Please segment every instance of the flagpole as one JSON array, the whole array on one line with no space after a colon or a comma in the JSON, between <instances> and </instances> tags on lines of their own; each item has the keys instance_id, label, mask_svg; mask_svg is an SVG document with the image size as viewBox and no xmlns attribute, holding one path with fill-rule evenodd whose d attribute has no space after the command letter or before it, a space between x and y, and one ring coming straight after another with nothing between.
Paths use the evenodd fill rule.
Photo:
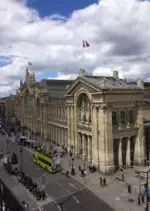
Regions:
<instances>
[{"instance_id":1,"label":"flagpole","mask_svg":"<svg viewBox=\"0 0 150 211\"><path fill-rule=\"evenodd\" d=\"M85 46L84 43L84 39L82 42L82 51L83 57L82 62L83 64L82 65L83 67L81 68L85 69L84 64L84 59L85 61L84 56L84 50Z\"/></svg>"},{"instance_id":2,"label":"flagpole","mask_svg":"<svg viewBox=\"0 0 150 211\"><path fill-rule=\"evenodd\" d=\"M85 67L85 48L88 48L90 46L88 42L86 40L82 40L82 49L83 47L82 51L83 57L82 63L83 61L83 69L87 69Z\"/></svg>"}]
</instances>

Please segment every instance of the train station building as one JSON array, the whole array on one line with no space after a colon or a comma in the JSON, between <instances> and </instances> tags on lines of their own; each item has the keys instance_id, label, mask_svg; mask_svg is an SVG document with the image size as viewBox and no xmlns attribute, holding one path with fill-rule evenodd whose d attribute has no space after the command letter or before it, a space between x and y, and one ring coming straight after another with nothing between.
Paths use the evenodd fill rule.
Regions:
<instances>
[{"instance_id":1,"label":"train station building","mask_svg":"<svg viewBox=\"0 0 150 211\"><path fill-rule=\"evenodd\" d=\"M150 139L150 83L145 83L139 79L136 83L131 83L125 80L119 78L118 72L114 70L112 77L96 76L87 76L85 70L81 69L78 76L75 80L60 80L44 79L39 82L36 82L34 74L29 72L27 68L26 73L25 80L20 82L20 87L17 92L16 97L11 100L7 99L7 114L13 112L17 120L21 121L21 125L27 127L34 134L38 134L46 141L54 141L62 145L66 145L69 149L72 147L74 155L81 157L91 164L95 164L103 173L111 173L120 166L128 166L136 164L142 164L148 152L149 157Z\"/></svg>"}]
</instances>

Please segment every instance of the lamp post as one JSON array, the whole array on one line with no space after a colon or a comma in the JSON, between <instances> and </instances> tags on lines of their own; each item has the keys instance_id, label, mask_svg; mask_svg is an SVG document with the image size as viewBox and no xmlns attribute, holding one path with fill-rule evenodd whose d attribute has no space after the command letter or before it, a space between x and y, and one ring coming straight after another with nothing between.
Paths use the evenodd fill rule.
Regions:
<instances>
[{"instance_id":1,"label":"lamp post","mask_svg":"<svg viewBox=\"0 0 150 211\"><path fill-rule=\"evenodd\" d=\"M146 173L147 177L146 178L146 182L147 192L147 196L146 209L145 211L149 211L149 188L148 190L149 186L149 182L148 178L150 170L149 168L147 171L140 171L140 173Z\"/></svg>"},{"instance_id":2,"label":"lamp post","mask_svg":"<svg viewBox=\"0 0 150 211\"><path fill-rule=\"evenodd\" d=\"M22 157L23 151L23 147L24 146L20 145L20 163L21 161L20 165L20 172L22 173L23 166L23 162L22 161L23 161Z\"/></svg>"}]
</instances>

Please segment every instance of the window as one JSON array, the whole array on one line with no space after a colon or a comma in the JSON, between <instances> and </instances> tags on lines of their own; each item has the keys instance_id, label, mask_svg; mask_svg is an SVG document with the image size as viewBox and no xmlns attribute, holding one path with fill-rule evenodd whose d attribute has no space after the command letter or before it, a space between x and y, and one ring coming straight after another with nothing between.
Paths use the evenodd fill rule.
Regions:
<instances>
[{"instance_id":1,"label":"window","mask_svg":"<svg viewBox=\"0 0 150 211\"><path fill-rule=\"evenodd\" d=\"M122 111L120 113L120 122L123 126L124 125L126 121L125 117L125 113L126 112Z\"/></svg>"},{"instance_id":2,"label":"window","mask_svg":"<svg viewBox=\"0 0 150 211\"><path fill-rule=\"evenodd\" d=\"M117 114L114 110L112 113L112 123L113 125L117 125Z\"/></svg>"},{"instance_id":3,"label":"window","mask_svg":"<svg viewBox=\"0 0 150 211\"><path fill-rule=\"evenodd\" d=\"M129 123L133 123L134 121L134 119L133 110L129 110L128 114L129 118Z\"/></svg>"}]
</instances>

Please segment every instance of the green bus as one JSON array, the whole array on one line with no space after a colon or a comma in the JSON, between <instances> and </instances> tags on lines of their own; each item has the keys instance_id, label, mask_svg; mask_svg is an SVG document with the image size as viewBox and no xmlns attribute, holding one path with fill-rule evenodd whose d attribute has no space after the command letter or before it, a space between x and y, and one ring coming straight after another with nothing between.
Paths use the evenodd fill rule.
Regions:
<instances>
[{"instance_id":1,"label":"green bus","mask_svg":"<svg viewBox=\"0 0 150 211\"><path fill-rule=\"evenodd\" d=\"M55 165L55 164L52 158L49 157L40 153L36 152L33 154L33 162L37 164L48 171L52 173L55 173L60 171L61 170L60 165Z\"/></svg>"}]
</instances>

